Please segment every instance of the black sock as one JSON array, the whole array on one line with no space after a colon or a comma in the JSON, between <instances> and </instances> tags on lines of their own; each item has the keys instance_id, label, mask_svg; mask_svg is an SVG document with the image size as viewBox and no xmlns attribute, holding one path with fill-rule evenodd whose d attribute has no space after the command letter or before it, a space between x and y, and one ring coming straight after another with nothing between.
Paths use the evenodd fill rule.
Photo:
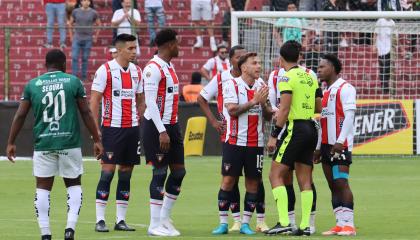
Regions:
<instances>
[{"instance_id":1,"label":"black sock","mask_svg":"<svg viewBox=\"0 0 420 240\"><path fill-rule=\"evenodd\" d=\"M130 189L131 171L119 171L118 174L119 175L116 193L116 200L129 201L130 193Z\"/></svg>"},{"instance_id":2,"label":"black sock","mask_svg":"<svg viewBox=\"0 0 420 240\"><path fill-rule=\"evenodd\" d=\"M183 179L186 174L186 173L185 169L176 169L178 170L171 171L166 182L166 186L165 187L166 193L167 193L178 196L180 192Z\"/></svg>"},{"instance_id":3,"label":"black sock","mask_svg":"<svg viewBox=\"0 0 420 240\"><path fill-rule=\"evenodd\" d=\"M149 190L151 199L159 200L163 200L164 190L165 181L167 176L167 167L163 167L165 168L157 168L153 169L153 174L152 179L150 183Z\"/></svg>"},{"instance_id":4,"label":"black sock","mask_svg":"<svg viewBox=\"0 0 420 240\"><path fill-rule=\"evenodd\" d=\"M230 207L232 214L234 217L234 219L236 215L237 216L238 212L240 215L240 193L238 185L238 183L236 183L233 188L231 192ZM239 214L239 218L240 220L240 216Z\"/></svg>"},{"instance_id":5,"label":"black sock","mask_svg":"<svg viewBox=\"0 0 420 240\"><path fill-rule=\"evenodd\" d=\"M311 185L313 193L313 201L311 211L312 212L316 211L316 207L317 195L316 189L314 184L312 183Z\"/></svg>"},{"instance_id":6,"label":"black sock","mask_svg":"<svg viewBox=\"0 0 420 240\"><path fill-rule=\"evenodd\" d=\"M295 205L296 199L293 185L285 185L286 189L288 198L288 212L294 211L295 207Z\"/></svg>"},{"instance_id":7,"label":"black sock","mask_svg":"<svg viewBox=\"0 0 420 240\"><path fill-rule=\"evenodd\" d=\"M249 223L256 206L256 204L258 197L257 193L252 193L246 192L244 202L244 211L242 221L242 223L248 224Z\"/></svg>"},{"instance_id":8,"label":"black sock","mask_svg":"<svg viewBox=\"0 0 420 240\"><path fill-rule=\"evenodd\" d=\"M259 214L265 214L265 190L264 186L263 181L261 181L258 187L258 191L257 193L258 197L256 207L256 213Z\"/></svg>"},{"instance_id":9,"label":"black sock","mask_svg":"<svg viewBox=\"0 0 420 240\"><path fill-rule=\"evenodd\" d=\"M111 172L101 171L101 175L97 186L96 193L96 199L104 201L107 201L109 196L110 186L111 183L114 175L114 172Z\"/></svg>"}]
</instances>

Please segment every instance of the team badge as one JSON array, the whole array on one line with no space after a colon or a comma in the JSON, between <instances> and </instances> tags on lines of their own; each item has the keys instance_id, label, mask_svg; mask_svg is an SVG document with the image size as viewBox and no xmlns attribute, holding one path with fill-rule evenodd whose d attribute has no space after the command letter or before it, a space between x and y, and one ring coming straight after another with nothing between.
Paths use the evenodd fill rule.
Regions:
<instances>
[{"instance_id":1,"label":"team badge","mask_svg":"<svg viewBox=\"0 0 420 240\"><path fill-rule=\"evenodd\" d=\"M164 154L156 154L157 159L159 162L163 162L162 161L164 157Z\"/></svg>"},{"instance_id":2,"label":"team badge","mask_svg":"<svg viewBox=\"0 0 420 240\"><path fill-rule=\"evenodd\" d=\"M225 163L224 164L224 168L227 173L231 167L231 164Z\"/></svg>"},{"instance_id":3,"label":"team badge","mask_svg":"<svg viewBox=\"0 0 420 240\"><path fill-rule=\"evenodd\" d=\"M151 76L151 72L147 72L146 75L147 78L150 78Z\"/></svg>"},{"instance_id":4,"label":"team badge","mask_svg":"<svg viewBox=\"0 0 420 240\"><path fill-rule=\"evenodd\" d=\"M106 153L109 160L111 160L113 156L113 152L108 152Z\"/></svg>"}]
</instances>

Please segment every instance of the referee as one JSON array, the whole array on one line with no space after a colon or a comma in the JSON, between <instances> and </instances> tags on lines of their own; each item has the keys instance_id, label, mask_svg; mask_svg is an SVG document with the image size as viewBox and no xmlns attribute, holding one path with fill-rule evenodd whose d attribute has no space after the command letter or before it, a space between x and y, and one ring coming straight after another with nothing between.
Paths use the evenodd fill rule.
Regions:
<instances>
[{"instance_id":1,"label":"referee","mask_svg":"<svg viewBox=\"0 0 420 240\"><path fill-rule=\"evenodd\" d=\"M315 112L320 112L321 108L321 104L322 92L315 77L311 75L298 66L298 59L302 47L297 41L286 41L280 49L281 61L286 72L284 76L279 79L278 88L281 95L281 101L276 118L276 124L271 133L271 137L276 139L281 132L280 142L275 160L272 163L270 174L270 180L279 215L279 222L266 233L269 235L282 234L305 235L310 235L309 222L313 198L313 193L311 185L313 162L312 163L313 155L317 142L317 130L313 119ZM302 213L302 220L298 229L293 231L288 218L288 199L285 182L289 170L295 168L298 183L301 191Z\"/></svg>"}]
</instances>

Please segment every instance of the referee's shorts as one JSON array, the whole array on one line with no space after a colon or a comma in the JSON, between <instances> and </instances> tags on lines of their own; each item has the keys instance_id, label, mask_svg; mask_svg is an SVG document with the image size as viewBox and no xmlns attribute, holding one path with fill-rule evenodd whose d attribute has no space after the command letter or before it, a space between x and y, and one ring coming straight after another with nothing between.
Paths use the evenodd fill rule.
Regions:
<instances>
[{"instance_id":1,"label":"referee's shorts","mask_svg":"<svg viewBox=\"0 0 420 240\"><path fill-rule=\"evenodd\" d=\"M287 122L285 132L284 130L278 142L278 147L274 155L273 160L286 165L293 169L294 167L294 163L297 162L313 166L313 153L316 147L318 136L314 121L310 120L295 120Z\"/></svg>"}]
</instances>

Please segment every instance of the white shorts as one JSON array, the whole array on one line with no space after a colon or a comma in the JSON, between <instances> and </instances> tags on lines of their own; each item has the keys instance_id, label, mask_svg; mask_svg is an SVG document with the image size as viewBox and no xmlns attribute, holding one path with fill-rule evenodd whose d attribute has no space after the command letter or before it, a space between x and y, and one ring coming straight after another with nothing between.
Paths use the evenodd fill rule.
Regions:
<instances>
[{"instance_id":1,"label":"white shorts","mask_svg":"<svg viewBox=\"0 0 420 240\"><path fill-rule=\"evenodd\" d=\"M208 21L213 20L213 11L212 7L211 0L191 0L191 20L194 21L198 21L203 20Z\"/></svg>"},{"instance_id":2,"label":"white shorts","mask_svg":"<svg viewBox=\"0 0 420 240\"><path fill-rule=\"evenodd\" d=\"M49 151L34 151L33 160L33 175L37 177L45 177L60 176L64 178L76 178L83 173L83 166L81 148L72 148L74 149L69 149Z\"/></svg>"}]
</instances>

